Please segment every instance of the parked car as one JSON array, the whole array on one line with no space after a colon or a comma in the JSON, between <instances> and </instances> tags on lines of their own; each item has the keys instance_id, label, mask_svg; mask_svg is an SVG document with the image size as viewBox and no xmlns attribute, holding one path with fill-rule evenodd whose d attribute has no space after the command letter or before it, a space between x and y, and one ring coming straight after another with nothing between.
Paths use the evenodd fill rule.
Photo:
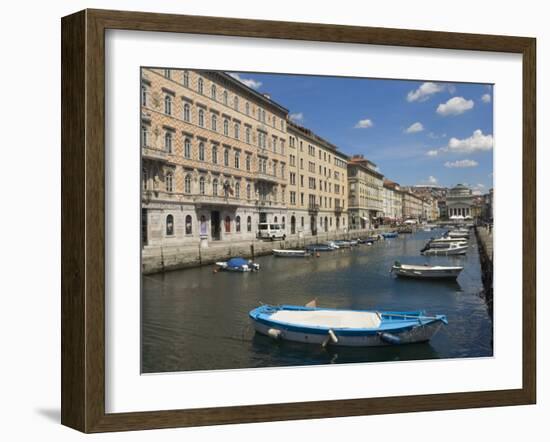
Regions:
<instances>
[{"instance_id":1,"label":"parked car","mask_svg":"<svg viewBox=\"0 0 550 442\"><path fill-rule=\"evenodd\" d=\"M269 239L273 240L281 238L284 240L286 237L285 227L283 224L273 223L260 223L258 226L258 238L265 239Z\"/></svg>"}]
</instances>

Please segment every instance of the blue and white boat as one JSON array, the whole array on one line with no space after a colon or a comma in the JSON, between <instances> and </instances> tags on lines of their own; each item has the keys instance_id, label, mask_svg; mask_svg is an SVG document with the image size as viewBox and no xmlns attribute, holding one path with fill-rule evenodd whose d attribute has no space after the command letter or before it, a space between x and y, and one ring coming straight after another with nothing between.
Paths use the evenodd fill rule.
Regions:
<instances>
[{"instance_id":1,"label":"blue and white boat","mask_svg":"<svg viewBox=\"0 0 550 442\"><path fill-rule=\"evenodd\" d=\"M260 265L249 260L239 257L234 257L227 261L215 263L219 270L237 272L246 272L257 271L260 269Z\"/></svg>"},{"instance_id":2,"label":"blue and white boat","mask_svg":"<svg viewBox=\"0 0 550 442\"><path fill-rule=\"evenodd\" d=\"M415 343L428 341L435 335L442 325L448 323L445 315L427 316L424 311L401 312L387 311L335 309L288 305L275 306L263 305L250 311L249 315L257 332L278 339L313 344L360 347L380 346Z\"/></svg>"},{"instance_id":3,"label":"blue and white boat","mask_svg":"<svg viewBox=\"0 0 550 442\"><path fill-rule=\"evenodd\" d=\"M397 238L398 236L398 232L396 231L392 231L394 232L387 232L381 233L381 235L384 239L393 238Z\"/></svg>"}]
</instances>

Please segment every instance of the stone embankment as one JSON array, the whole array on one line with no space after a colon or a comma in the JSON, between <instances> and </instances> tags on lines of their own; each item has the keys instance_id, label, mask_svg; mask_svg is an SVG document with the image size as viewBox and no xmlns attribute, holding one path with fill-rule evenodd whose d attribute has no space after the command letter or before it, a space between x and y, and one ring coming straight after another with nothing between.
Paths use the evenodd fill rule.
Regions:
<instances>
[{"instance_id":1,"label":"stone embankment","mask_svg":"<svg viewBox=\"0 0 550 442\"><path fill-rule=\"evenodd\" d=\"M485 298L490 316L493 317L493 236L492 227L479 226L475 228L476 236L478 244L481 268L482 280L484 286Z\"/></svg>"},{"instance_id":2,"label":"stone embankment","mask_svg":"<svg viewBox=\"0 0 550 442\"><path fill-rule=\"evenodd\" d=\"M375 230L355 230L351 232L331 232L305 236L301 238L289 238L285 240L267 241L257 239L253 241L225 242L210 242L207 247L200 247L198 243L192 246L147 247L142 250L142 274L150 274L172 270L196 267L226 260L232 257L239 256L246 258L254 258L258 256L271 254L273 249L300 249L310 244L319 243L332 240L351 239L375 235L392 229L388 227Z\"/></svg>"}]
</instances>

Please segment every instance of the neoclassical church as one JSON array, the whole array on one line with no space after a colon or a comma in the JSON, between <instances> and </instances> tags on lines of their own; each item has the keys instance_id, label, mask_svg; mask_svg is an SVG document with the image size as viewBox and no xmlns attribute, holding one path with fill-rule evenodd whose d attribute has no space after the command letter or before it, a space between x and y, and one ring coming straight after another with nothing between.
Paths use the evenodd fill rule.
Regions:
<instances>
[{"instance_id":1,"label":"neoclassical church","mask_svg":"<svg viewBox=\"0 0 550 442\"><path fill-rule=\"evenodd\" d=\"M449 218L456 217L473 218L474 214L473 208L474 204L474 196L471 189L462 184L458 184L449 190L446 197L447 215Z\"/></svg>"}]
</instances>

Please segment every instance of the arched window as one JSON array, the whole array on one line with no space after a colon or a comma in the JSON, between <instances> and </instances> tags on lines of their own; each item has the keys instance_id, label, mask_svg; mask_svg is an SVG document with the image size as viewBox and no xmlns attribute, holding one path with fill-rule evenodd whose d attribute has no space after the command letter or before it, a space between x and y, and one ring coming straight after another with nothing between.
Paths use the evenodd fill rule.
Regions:
<instances>
[{"instance_id":1,"label":"arched window","mask_svg":"<svg viewBox=\"0 0 550 442\"><path fill-rule=\"evenodd\" d=\"M228 103L228 93L226 89L223 94L223 100L225 105L229 104Z\"/></svg>"},{"instance_id":2,"label":"arched window","mask_svg":"<svg viewBox=\"0 0 550 442\"><path fill-rule=\"evenodd\" d=\"M249 102L246 102L245 107L245 111L246 115L249 115L250 113L250 106Z\"/></svg>"},{"instance_id":3,"label":"arched window","mask_svg":"<svg viewBox=\"0 0 550 442\"><path fill-rule=\"evenodd\" d=\"M241 231L241 221L240 216L237 216L235 219L235 229L237 233L240 233Z\"/></svg>"},{"instance_id":4,"label":"arched window","mask_svg":"<svg viewBox=\"0 0 550 442\"><path fill-rule=\"evenodd\" d=\"M174 220L173 215L169 214L166 218L166 235L168 236L172 236L174 233Z\"/></svg>"},{"instance_id":5,"label":"arched window","mask_svg":"<svg viewBox=\"0 0 550 442\"><path fill-rule=\"evenodd\" d=\"M296 230L296 221L295 216L291 216L291 234L295 234Z\"/></svg>"},{"instance_id":6,"label":"arched window","mask_svg":"<svg viewBox=\"0 0 550 442\"><path fill-rule=\"evenodd\" d=\"M249 201L251 198L251 185L249 184L247 184L246 189L246 196Z\"/></svg>"},{"instance_id":7,"label":"arched window","mask_svg":"<svg viewBox=\"0 0 550 442\"><path fill-rule=\"evenodd\" d=\"M190 117L190 105L187 103L184 104L183 113L183 117L184 121L189 122L190 122L191 118Z\"/></svg>"},{"instance_id":8,"label":"arched window","mask_svg":"<svg viewBox=\"0 0 550 442\"><path fill-rule=\"evenodd\" d=\"M164 110L166 115L171 115L172 109L172 99L170 95L165 95L164 102Z\"/></svg>"},{"instance_id":9,"label":"arched window","mask_svg":"<svg viewBox=\"0 0 550 442\"><path fill-rule=\"evenodd\" d=\"M218 179L215 178L212 182L212 194L215 196L219 195L218 194Z\"/></svg>"},{"instance_id":10,"label":"arched window","mask_svg":"<svg viewBox=\"0 0 550 442\"><path fill-rule=\"evenodd\" d=\"M276 126L276 119L275 115L273 115L272 120L272 124L275 129Z\"/></svg>"},{"instance_id":11,"label":"arched window","mask_svg":"<svg viewBox=\"0 0 550 442\"><path fill-rule=\"evenodd\" d=\"M283 216L282 218L282 222L283 228L285 226L286 222L285 216Z\"/></svg>"},{"instance_id":12,"label":"arched window","mask_svg":"<svg viewBox=\"0 0 550 442\"><path fill-rule=\"evenodd\" d=\"M148 170L145 168L142 169L142 174L143 190L147 190L148 186L149 177Z\"/></svg>"},{"instance_id":13,"label":"arched window","mask_svg":"<svg viewBox=\"0 0 550 442\"><path fill-rule=\"evenodd\" d=\"M184 192L187 193L191 193L191 177L188 173L185 177L184 186Z\"/></svg>"},{"instance_id":14,"label":"arched window","mask_svg":"<svg viewBox=\"0 0 550 442\"><path fill-rule=\"evenodd\" d=\"M304 227L304 218L302 215L301 220L301 226L303 230Z\"/></svg>"},{"instance_id":15,"label":"arched window","mask_svg":"<svg viewBox=\"0 0 550 442\"><path fill-rule=\"evenodd\" d=\"M252 228L252 225L251 216L248 216L247 219L247 232L251 232Z\"/></svg>"},{"instance_id":16,"label":"arched window","mask_svg":"<svg viewBox=\"0 0 550 442\"><path fill-rule=\"evenodd\" d=\"M141 127L141 140L143 148L148 146L148 130L147 126L143 125Z\"/></svg>"},{"instance_id":17,"label":"arched window","mask_svg":"<svg viewBox=\"0 0 550 442\"><path fill-rule=\"evenodd\" d=\"M187 70L183 72L183 84L185 87L189 87L189 73Z\"/></svg>"},{"instance_id":18,"label":"arched window","mask_svg":"<svg viewBox=\"0 0 550 442\"><path fill-rule=\"evenodd\" d=\"M238 200L240 197L240 183L237 182L235 186L235 196Z\"/></svg>"},{"instance_id":19,"label":"arched window","mask_svg":"<svg viewBox=\"0 0 550 442\"><path fill-rule=\"evenodd\" d=\"M224 151L224 164L225 166L229 166L229 151L230 150L226 149Z\"/></svg>"},{"instance_id":20,"label":"arched window","mask_svg":"<svg viewBox=\"0 0 550 442\"><path fill-rule=\"evenodd\" d=\"M204 127L204 111L201 109L198 114L198 124L200 127Z\"/></svg>"},{"instance_id":21,"label":"arched window","mask_svg":"<svg viewBox=\"0 0 550 442\"><path fill-rule=\"evenodd\" d=\"M201 195L204 195L205 193L205 179L204 177L200 177L199 184L199 191Z\"/></svg>"},{"instance_id":22,"label":"arched window","mask_svg":"<svg viewBox=\"0 0 550 442\"><path fill-rule=\"evenodd\" d=\"M185 219L185 234L187 235L191 235L192 233L192 219L191 215L187 215Z\"/></svg>"},{"instance_id":23,"label":"arched window","mask_svg":"<svg viewBox=\"0 0 550 442\"><path fill-rule=\"evenodd\" d=\"M246 143L250 144L251 142L251 131L250 127L247 126L245 130L245 134L246 140L245 138Z\"/></svg>"},{"instance_id":24,"label":"arched window","mask_svg":"<svg viewBox=\"0 0 550 442\"><path fill-rule=\"evenodd\" d=\"M199 160L201 161L205 161L205 147L203 142L202 141L199 145Z\"/></svg>"},{"instance_id":25,"label":"arched window","mask_svg":"<svg viewBox=\"0 0 550 442\"><path fill-rule=\"evenodd\" d=\"M278 222L278 218L276 215L274 218L274 223L277 223Z\"/></svg>"},{"instance_id":26,"label":"arched window","mask_svg":"<svg viewBox=\"0 0 550 442\"><path fill-rule=\"evenodd\" d=\"M204 92L204 82L202 78L199 78L198 83L198 90L199 94L203 94Z\"/></svg>"},{"instance_id":27,"label":"arched window","mask_svg":"<svg viewBox=\"0 0 550 442\"><path fill-rule=\"evenodd\" d=\"M252 156L248 155L246 157L246 170L249 171L251 170L251 157Z\"/></svg>"},{"instance_id":28,"label":"arched window","mask_svg":"<svg viewBox=\"0 0 550 442\"><path fill-rule=\"evenodd\" d=\"M239 100L237 96L235 96L234 99L234 109L237 110L239 109Z\"/></svg>"},{"instance_id":29,"label":"arched window","mask_svg":"<svg viewBox=\"0 0 550 442\"><path fill-rule=\"evenodd\" d=\"M217 118L215 114L212 114L211 121L211 128L213 131L217 131Z\"/></svg>"},{"instance_id":30,"label":"arched window","mask_svg":"<svg viewBox=\"0 0 550 442\"><path fill-rule=\"evenodd\" d=\"M173 174L170 172L169 171L166 175L165 180L166 192L172 192L173 190Z\"/></svg>"},{"instance_id":31,"label":"arched window","mask_svg":"<svg viewBox=\"0 0 550 442\"><path fill-rule=\"evenodd\" d=\"M224 135L228 136L229 127L229 123L227 119L224 119L224 124L223 129Z\"/></svg>"},{"instance_id":32,"label":"arched window","mask_svg":"<svg viewBox=\"0 0 550 442\"><path fill-rule=\"evenodd\" d=\"M201 215L200 220L200 235L207 235L207 223L205 215Z\"/></svg>"},{"instance_id":33,"label":"arched window","mask_svg":"<svg viewBox=\"0 0 550 442\"><path fill-rule=\"evenodd\" d=\"M142 85L141 88L141 92L142 106L147 106L147 87L144 85Z\"/></svg>"},{"instance_id":34,"label":"arched window","mask_svg":"<svg viewBox=\"0 0 550 442\"><path fill-rule=\"evenodd\" d=\"M217 85L213 84L211 86L211 98L214 100L216 100L216 86Z\"/></svg>"},{"instance_id":35,"label":"arched window","mask_svg":"<svg viewBox=\"0 0 550 442\"><path fill-rule=\"evenodd\" d=\"M164 142L164 148L167 153L172 153L172 133L168 131L166 133L165 131Z\"/></svg>"},{"instance_id":36,"label":"arched window","mask_svg":"<svg viewBox=\"0 0 550 442\"><path fill-rule=\"evenodd\" d=\"M235 123L234 128L234 137L237 139L239 139L240 135L240 127L239 123Z\"/></svg>"},{"instance_id":37,"label":"arched window","mask_svg":"<svg viewBox=\"0 0 550 442\"><path fill-rule=\"evenodd\" d=\"M261 120L261 118L262 112L260 108L258 108L257 111L257 119L260 120Z\"/></svg>"},{"instance_id":38,"label":"arched window","mask_svg":"<svg viewBox=\"0 0 550 442\"><path fill-rule=\"evenodd\" d=\"M184 157L186 158L190 158L191 156L191 142L189 138L186 138L184 141Z\"/></svg>"},{"instance_id":39,"label":"arched window","mask_svg":"<svg viewBox=\"0 0 550 442\"><path fill-rule=\"evenodd\" d=\"M231 231L231 220L229 216L226 216L224 222L225 231L226 233L230 233Z\"/></svg>"},{"instance_id":40,"label":"arched window","mask_svg":"<svg viewBox=\"0 0 550 442\"><path fill-rule=\"evenodd\" d=\"M213 145L212 148L212 160L213 164L217 164L218 163L217 154L217 146Z\"/></svg>"},{"instance_id":41,"label":"arched window","mask_svg":"<svg viewBox=\"0 0 550 442\"><path fill-rule=\"evenodd\" d=\"M240 167L240 154L239 152L235 152L234 162L235 168L239 169Z\"/></svg>"}]
</instances>

